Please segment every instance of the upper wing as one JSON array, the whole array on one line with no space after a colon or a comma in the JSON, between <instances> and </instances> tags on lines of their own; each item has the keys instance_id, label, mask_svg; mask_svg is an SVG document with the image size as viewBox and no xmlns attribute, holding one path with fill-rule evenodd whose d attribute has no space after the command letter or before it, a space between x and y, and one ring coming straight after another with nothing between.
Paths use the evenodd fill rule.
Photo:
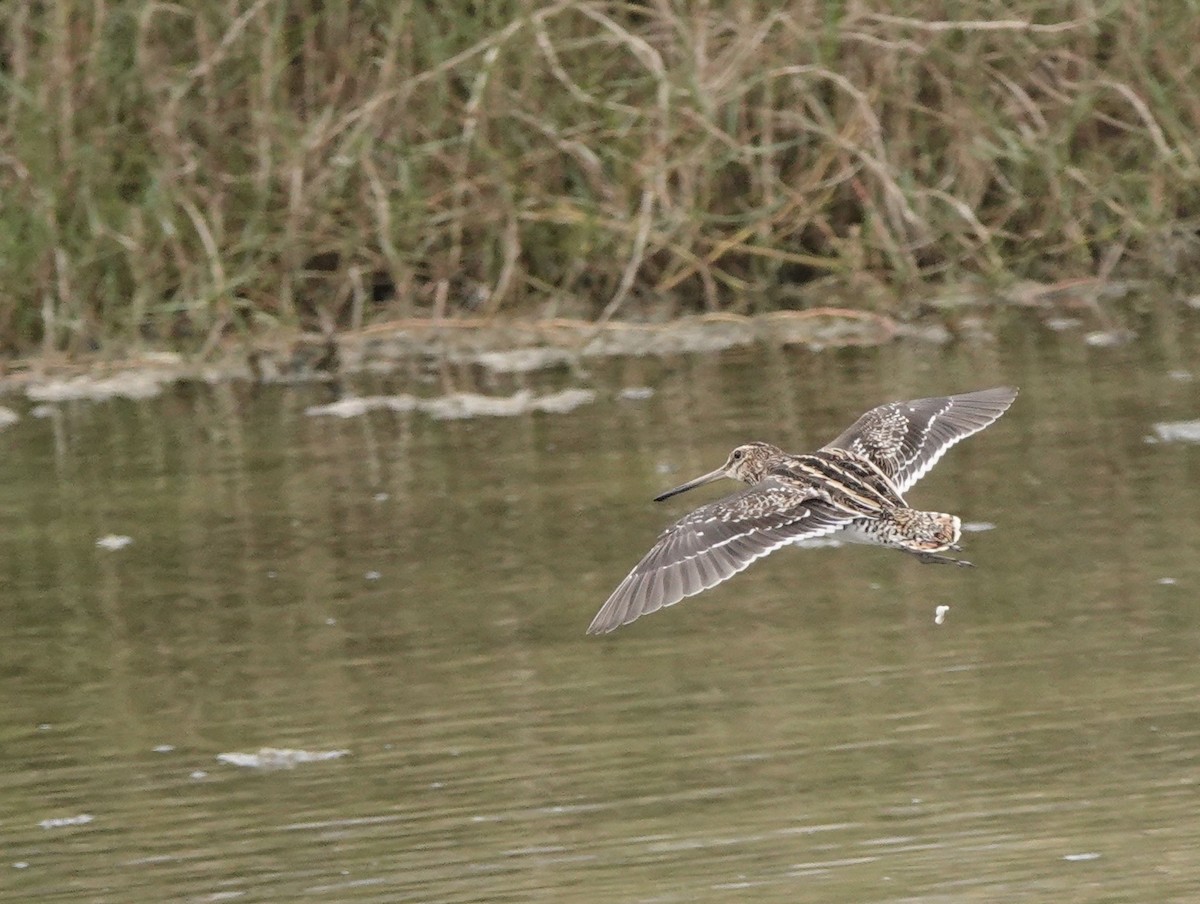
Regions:
<instances>
[{"instance_id":1,"label":"upper wing","mask_svg":"<svg viewBox=\"0 0 1200 904\"><path fill-rule=\"evenodd\" d=\"M656 543L616 589L592 621L587 633L606 633L637 618L712 587L738 573L759 558L792 541L820 536L837 530L852 520L855 515L813 497L812 491L768 478L759 484L697 509L664 531Z\"/></svg>"},{"instance_id":2,"label":"upper wing","mask_svg":"<svg viewBox=\"0 0 1200 904\"><path fill-rule=\"evenodd\" d=\"M972 393L883 404L865 413L848 429L823 448L843 449L865 456L893 480L902 495L939 460L949 447L991 424L1007 410L1017 395L1016 388L1001 387Z\"/></svg>"}]
</instances>

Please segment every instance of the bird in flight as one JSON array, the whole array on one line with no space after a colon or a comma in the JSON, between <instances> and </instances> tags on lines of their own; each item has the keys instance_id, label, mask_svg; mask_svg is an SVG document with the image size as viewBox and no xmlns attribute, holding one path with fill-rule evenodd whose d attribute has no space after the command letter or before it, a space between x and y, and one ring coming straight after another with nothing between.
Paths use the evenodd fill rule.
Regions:
<instances>
[{"instance_id":1,"label":"bird in flight","mask_svg":"<svg viewBox=\"0 0 1200 904\"><path fill-rule=\"evenodd\" d=\"M750 486L695 510L664 530L655 544L613 592L591 623L588 634L605 633L726 581L758 559L788 544L832 534L843 540L893 548L915 554L921 561L971 565L940 553L958 550L961 525L958 516L910 508L902 496L956 443L990 425L1009 408L1018 390L1004 387L962 394L888 403L868 411L838 437L812 454L789 454L768 443L752 442L736 447L718 469L658 495L657 502L728 476Z\"/></svg>"}]
</instances>

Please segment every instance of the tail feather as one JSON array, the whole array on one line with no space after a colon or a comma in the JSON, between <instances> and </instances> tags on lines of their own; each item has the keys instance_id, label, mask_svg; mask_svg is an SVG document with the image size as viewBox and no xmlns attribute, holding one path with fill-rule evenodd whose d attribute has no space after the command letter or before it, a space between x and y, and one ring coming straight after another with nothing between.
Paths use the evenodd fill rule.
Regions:
<instances>
[{"instance_id":1,"label":"tail feather","mask_svg":"<svg viewBox=\"0 0 1200 904\"><path fill-rule=\"evenodd\" d=\"M912 547L924 551L939 551L955 547L961 536L961 520L956 516L943 513L907 510L911 518L907 530Z\"/></svg>"},{"instance_id":2,"label":"tail feather","mask_svg":"<svg viewBox=\"0 0 1200 904\"><path fill-rule=\"evenodd\" d=\"M961 536L961 522L957 516L944 513L922 511L910 508L897 508L880 513L877 518L856 520L846 531L844 539L916 552L935 552L955 548Z\"/></svg>"}]
</instances>

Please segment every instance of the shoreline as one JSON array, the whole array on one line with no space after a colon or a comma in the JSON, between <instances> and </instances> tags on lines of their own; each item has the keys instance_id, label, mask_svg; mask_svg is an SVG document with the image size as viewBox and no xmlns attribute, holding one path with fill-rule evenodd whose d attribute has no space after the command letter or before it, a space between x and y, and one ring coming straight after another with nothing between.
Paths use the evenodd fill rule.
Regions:
<instances>
[{"instance_id":1,"label":"shoreline","mask_svg":"<svg viewBox=\"0 0 1200 904\"><path fill-rule=\"evenodd\" d=\"M897 340L942 345L958 341L994 341L1001 326L1015 318L1027 321L1027 326L1066 334L1079 333L1087 346L1114 347L1136 338L1125 317L1108 312L1100 303L1124 298L1148 287L1139 284L1074 281L1052 286L1031 285L985 299L959 294L931 298L918 305L922 312L910 318L835 306L747 315L720 312L689 316L656 323L616 321L601 324L577 319L508 320L501 318L408 318L330 334L280 330L241 341L223 340L202 357L173 350L143 349L123 354L101 352L76 356L33 356L8 362L0 373L0 397L20 394L35 402L117 398L142 399L158 396L166 386L177 383L251 382L264 385L322 382L359 375L397 374L412 366L432 361L442 365L479 367L493 375L521 375L576 367L590 360L722 352L760 344L782 348L801 346L813 351L880 346ZM1177 299L1181 310L1200 311L1199 295Z\"/></svg>"},{"instance_id":2,"label":"shoreline","mask_svg":"<svg viewBox=\"0 0 1200 904\"><path fill-rule=\"evenodd\" d=\"M904 16L881 15L862 4L774 4L755 0L729 9L655 4L501 4L482 17L472 3L347 9L337 16L310 5L199 2L176 14L146 0L100 6L69 0L64 5L4 4L0 16L12 103L1 109L0 349L14 355L176 345L209 359L226 341L278 331L355 329L399 318L574 316L586 321L662 319L703 310L745 314L829 304L910 316L909 292L983 295L1028 280L1089 282L1133 278L1200 284L1200 159L1196 152L1194 11L1167 1L1064 10L1060 4L1016 3L1000 21L968 18L934 1L908 4Z\"/></svg>"}]
</instances>

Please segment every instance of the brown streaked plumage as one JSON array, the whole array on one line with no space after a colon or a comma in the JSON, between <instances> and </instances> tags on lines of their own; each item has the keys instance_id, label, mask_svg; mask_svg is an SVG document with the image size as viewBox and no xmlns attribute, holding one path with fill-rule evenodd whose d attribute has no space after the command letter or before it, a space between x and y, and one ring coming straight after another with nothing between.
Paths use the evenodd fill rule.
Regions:
<instances>
[{"instance_id":1,"label":"brown streaked plumage","mask_svg":"<svg viewBox=\"0 0 1200 904\"><path fill-rule=\"evenodd\" d=\"M884 404L868 411L840 436L812 454L792 455L768 443L752 442L735 448L720 468L657 496L656 502L727 476L751 486L693 511L669 527L612 594L591 623L587 633L605 633L722 582L782 546L834 533L848 541L884 546L914 553L924 562L970 563L937 554L957 548L961 522L953 515L911 509L902 496L954 444L991 424L1009 408L1018 390L1005 387L964 394Z\"/></svg>"}]
</instances>

